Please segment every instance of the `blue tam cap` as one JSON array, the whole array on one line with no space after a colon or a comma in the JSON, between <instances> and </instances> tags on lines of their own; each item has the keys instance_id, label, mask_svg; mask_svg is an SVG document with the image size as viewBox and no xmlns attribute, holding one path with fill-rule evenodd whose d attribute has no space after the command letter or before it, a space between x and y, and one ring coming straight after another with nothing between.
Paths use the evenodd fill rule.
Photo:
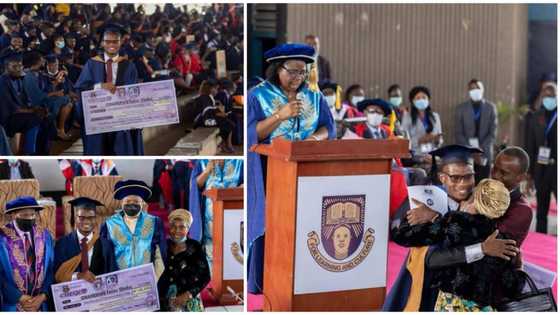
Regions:
<instances>
[{"instance_id":1,"label":"blue tam cap","mask_svg":"<svg viewBox=\"0 0 560 315\"><path fill-rule=\"evenodd\" d=\"M23 196L10 201L6 204L5 214L6 214L19 210L28 209L30 208L36 210L42 210L44 207L38 204L35 198L34 198L30 196Z\"/></svg>"},{"instance_id":2,"label":"blue tam cap","mask_svg":"<svg viewBox=\"0 0 560 315\"><path fill-rule=\"evenodd\" d=\"M315 54L315 49L311 46L303 44L294 43L292 44L283 44L275 47L265 52L264 56L266 61L269 62L295 59L297 60L301 60L307 63L313 63L315 60L314 56Z\"/></svg>"}]
</instances>

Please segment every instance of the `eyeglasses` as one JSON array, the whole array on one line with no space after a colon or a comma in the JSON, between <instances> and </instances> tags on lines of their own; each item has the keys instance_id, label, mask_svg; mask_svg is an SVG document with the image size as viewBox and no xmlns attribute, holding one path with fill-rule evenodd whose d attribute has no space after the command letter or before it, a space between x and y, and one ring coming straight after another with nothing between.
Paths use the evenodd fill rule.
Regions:
<instances>
[{"instance_id":1,"label":"eyeglasses","mask_svg":"<svg viewBox=\"0 0 560 315\"><path fill-rule=\"evenodd\" d=\"M443 172L442 173L448 176L451 180L451 182L455 183L455 184L465 181L463 182L468 182L474 180L475 173L470 173L462 175L453 175Z\"/></svg>"},{"instance_id":2,"label":"eyeglasses","mask_svg":"<svg viewBox=\"0 0 560 315\"><path fill-rule=\"evenodd\" d=\"M119 44L120 42L120 40L110 40L104 39L104 42L107 44Z\"/></svg>"},{"instance_id":3,"label":"eyeglasses","mask_svg":"<svg viewBox=\"0 0 560 315\"><path fill-rule=\"evenodd\" d=\"M289 69L283 66L282 67L290 76L294 77L301 76L299 77L304 77L307 75L307 71L303 70Z\"/></svg>"}]
</instances>

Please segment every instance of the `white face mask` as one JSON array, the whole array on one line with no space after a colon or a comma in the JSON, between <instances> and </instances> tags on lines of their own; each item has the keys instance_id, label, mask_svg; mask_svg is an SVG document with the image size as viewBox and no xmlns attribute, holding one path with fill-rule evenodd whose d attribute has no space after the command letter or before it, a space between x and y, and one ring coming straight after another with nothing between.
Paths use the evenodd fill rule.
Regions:
<instances>
[{"instance_id":1,"label":"white face mask","mask_svg":"<svg viewBox=\"0 0 560 315\"><path fill-rule=\"evenodd\" d=\"M351 101L353 105L357 106L357 104L365 99L365 96L352 96Z\"/></svg>"},{"instance_id":2,"label":"white face mask","mask_svg":"<svg viewBox=\"0 0 560 315\"><path fill-rule=\"evenodd\" d=\"M328 95L330 96L325 96L326 101L329 106L329 108L333 108L335 107L336 99L336 95Z\"/></svg>"},{"instance_id":3,"label":"white face mask","mask_svg":"<svg viewBox=\"0 0 560 315\"><path fill-rule=\"evenodd\" d=\"M384 116L378 113L367 113L367 121L369 125L373 127L377 127L381 124Z\"/></svg>"},{"instance_id":4,"label":"white face mask","mask_svg":"<svg viewBox=\"0 0 560 315\"><path fill-rule=\"evenodd\" d=\"M480 89L471 89L473 90L469 90L469 97L470 97L472 101L477 102L481 101L483 97L483 91Z\"/></svg>"}]
</instances>

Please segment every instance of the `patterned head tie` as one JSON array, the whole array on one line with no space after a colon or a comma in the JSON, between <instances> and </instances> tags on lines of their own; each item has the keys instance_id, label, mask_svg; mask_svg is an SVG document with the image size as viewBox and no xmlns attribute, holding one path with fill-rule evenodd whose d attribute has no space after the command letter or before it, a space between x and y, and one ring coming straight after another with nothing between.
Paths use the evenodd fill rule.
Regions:
<instances>
[{"instance_id":1,"label":"patterned head tie","mask_svg":"<svg viewBox=\"0 0 560 315\"><path fill-rule=\"evenodd\" d=\"M504 184L496 180L490 179L483 179L476 187L474 193L474 203L475 207L480 214L492 219L498 218L504 215L510 203L510 195L508 190L504 185Z\"/></svg>"}]
</instances>

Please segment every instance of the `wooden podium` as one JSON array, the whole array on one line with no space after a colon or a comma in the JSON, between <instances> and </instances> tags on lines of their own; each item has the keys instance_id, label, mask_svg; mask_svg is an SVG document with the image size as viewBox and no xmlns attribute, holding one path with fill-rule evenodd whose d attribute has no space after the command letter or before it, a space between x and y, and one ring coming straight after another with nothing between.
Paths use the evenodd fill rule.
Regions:
<instances>
[{"instance_id":1,"label":"wooden podium","mask_svg":"<svg viewBox=\"0 0 560 315\"><path fill-rule=\"evenodd\" d=\"M376 191L382 188L370 184L367 192L370 206L366 206L364 197L363 209L379 207L379 203L387 206L382 213L385 217L373 214L378 222L386 221L385 231L387 235L383 236L381 231L375 231L375 246L380 247L385 257L375 256L367 258L379 262L386 267L386 256L389 219L388 213L389 183L388 179L391 169L391 162L393 158L405 157L409 155L408 140L401 139L381 140L340 140L291 142L283 139L274 139L270 145L256 145L251 150L268 157L266 191L266 226L264 269L264 311L372 311L379 310L384 302L386 281L386 274L379 275L382 286L377 285L359 289L343 290L328 287L335 287L344 281L334 281L317 289L318 293L304 293L296 286L317 276L313 270L318 270L324 273L333 274L311 258L310 252L302 251L312 263L304 265L304 271L298 271L302 280L296 279L297 248L307 249L310 240L295 241L298 234L298 224L308 224L298 220L298 213L309 212L313 209L307 206L299 210L298 203L311 194L298 193L298 185L304 185L302 180L317 179L323 184L305 192L319 191L336 180L353 180L364 175L385 175L368 177L382 177L387 201L380 202L386 197L376 195ZM335 276L349 282L361 279L344 279L348 273L334 272ZM314 197L313 201L322 200L318 209L325 209L325 194L319 199ZM325 210L319 210L319 222L323 230L322 218ZM344 191L349 184L342 184L339 190ZM331 193L335 194L338 188L331 188ZM304 231L306 237L311 235Z\"/></svg>"},{"instance_id":2,"label":"wooden podium","mask_svg":"<svg viewBox=\"0 0 560 315\"><path fill-rule=\"evenodd\" d=\"M244 292L243 281L243 255L241 246L243 242L243 232L239 225L243 223L243 200L244 196L243 192L243 188L228 188L226 189L211 189L204 192L205 197L212 199L213 205L213 256L212 277L211 281L212 285L212 295L218 300L221 305L227 305L238 304L237 300L228 290L229 287L242 297ZM238 219L233 224L230 222L225 221L232 215ZM237 276L232 276L232 271L238 274Z\"/></svg>"}]
</instances>

